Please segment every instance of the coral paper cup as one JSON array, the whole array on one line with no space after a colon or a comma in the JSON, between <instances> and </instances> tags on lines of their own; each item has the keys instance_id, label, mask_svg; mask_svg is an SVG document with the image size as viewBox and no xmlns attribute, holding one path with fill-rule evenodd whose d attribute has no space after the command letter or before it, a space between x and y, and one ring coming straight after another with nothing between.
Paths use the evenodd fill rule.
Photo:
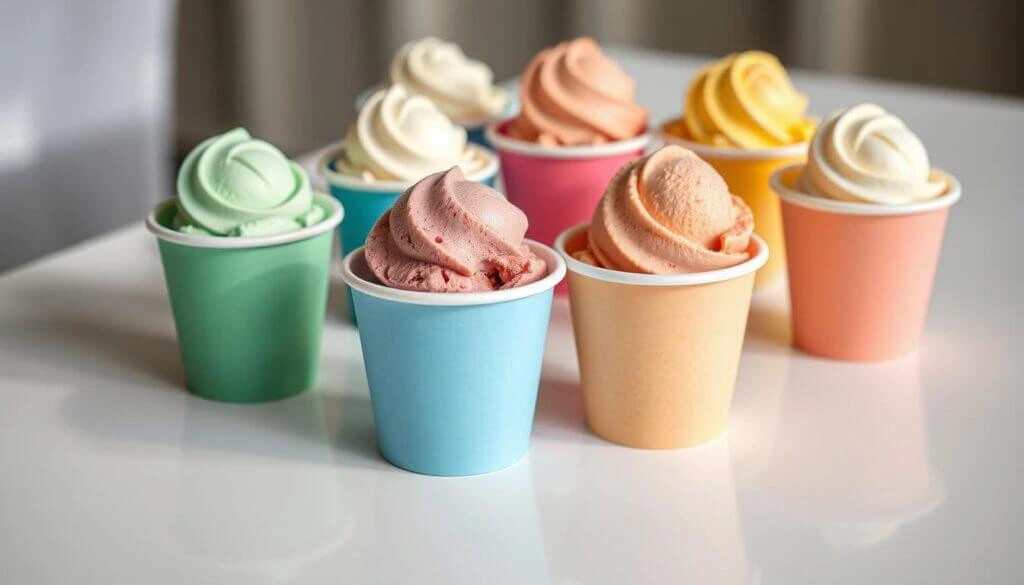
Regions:
<instances>
[{"instance_id":1,"label":"coral paper cup","mask_svg":"<svg viewBox=\"0 0 1024 585\"><path fill-rule=\"evenodd\" d=\"M555 246L567 263L570 300L579 364L586 422L594 433L610 441L638 448L663 449L695 446L718 437L726 428L756 272L767 261L769 251L760 236L752 236L749 260L729 268L698 273L674 275L637 274L604 269L577 260L571 255L586 246L587 225L578 226L562 233Z\"/></svg>"},{"instance_id":2,"label":"coral paper cup","mask_svg":"<svg viewBox=\"0 0 1024 585\"><path fill-rule=\"evenodd\" d=\"M168 228L175 212L174 198L158 205L146 220L147 228L157 237L188 388L191 392L210 399L229 402L261 402L288 397L310 388L317 380L321 335L328 288L328 272L334 227L342 220L343 208L327 195L315 194L316 202L328 211L328 217L316 225L290 233L250 238L233 238L183 234Z\"/></svg>"},{"instance_id":3,"label":"coral paper cup","mask_svg":"<svg viewBox=\"0 0 1024 585\"><path fill-rule=\"evenodd\" d=\"M857 361L875 361L891 359L910 353L918 347L925 320L949 209L961 196L961 185L949 174L950 188L946 194L925 202L900 206L891 206L830 200L801 193L792 188L804 165L794 165L780 170L771 179L771 184L781 197L786 244L790 251L789 280L794 344L805 352L835 359Z\"/></svg>"},{"instance_id":4,"label":"coral paper cup","mask_svg":"<svg viewBox=\"0 0 1024 585\"><path fill-rule=\"evenodd\" d=\"M779 199L769 185L770 176L780 168L792 164L806 161L808 143L758 150L718 147L692 142L680 138L670 130L682 124L682 119L677 119L662 124L661 139L666 144L677 144L693 151L710 164L724 178L731 192L741 197L751 209L754 217L755 232L764 239L771 253L766 265L757 273L755 285L760 288L780 283L786 267L786 254L783 239Z\"/></svg>"},{"instance_id":5,"label":"coral paper cup","mask_svg":"<svg viewBox=\"0 0 1024 585\"><path fill-rule=\"evenodd\" d=\"M334 164L345 146L342 142L327 151L318 164L319 173L328 185L331 195L341 203L345 210L345 216L340 226L339 238L343 257L364 244L369 233L381 215L392 206L396 199L406 190L413 185L414 181L391 181L387 180L369 181L336 172ZM484 148L492 161L483 169L467 178L493 187L498 171L498 154ZM351 312L352 302L351 295L349 306Z\"/></svg>"},{"instance_id":6,"label":"coral paper cup","mask_svg":"<svg viewBox=\"0 0 1024 585\"><path fill-rule=\"evenodd\" d=\"M417 473L448 476L474 475L498 470L517 462L526 452L532 426L554 286L565 276L565 264L550 248L529 241L531 249L548 263L549 275L537 282L507 290L477 293L431 293L400 290L379 285L368 269L361 248L351 253L343 260L343 275L353 294L380 451L391 464Z\"/></svg>"},{"instance_id":7,"label":"coral paper cup","mask_svg":"<svg viewBox=\"0 0 1024 585\"><path fill-rule=\"evenodd\" d=\"M600 145L551 147L514 139L506 134L511 120L490 125L487 130L488 140L493 143L500 157L502 177L509 201L524 211L529 219L528 237L551 246L562 231L574 225L589 221L610 180L623 165L643 154L651 138L647 133L631 139Z\"/></svg>"},{"instance_id":8,"label":"coral paper cup","mask_svg":"<svg viewBox=\"0 0 1024 585\"><path fill-rule=\"evenodd\" d=\"M508 93L509 100L504 110L495 116L480 120L452 121L466 129L467 139L471 142L487 148L493 148L492 144L487 140L485 133L487 126L494 122L516 116L519 112L520 107L518 99L513 93ZM370 87L360 93L355 100L355 109L357 114L369 98L375 93L384 88L385 84L379 84Z\"/></svg>"}]
</instances>

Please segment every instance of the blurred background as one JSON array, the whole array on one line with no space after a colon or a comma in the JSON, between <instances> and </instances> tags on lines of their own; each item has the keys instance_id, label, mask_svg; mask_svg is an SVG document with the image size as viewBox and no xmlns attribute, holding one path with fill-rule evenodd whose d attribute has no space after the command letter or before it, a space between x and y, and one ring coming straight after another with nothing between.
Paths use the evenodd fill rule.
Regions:
<instances>
[{"instance_id":1,"label":"blurred background","mask_svg":"<svg viewBox=\"0 0 1024 585\"><path fill-rule=\"evenodd\" d=\"M40 0L32 2L1 1L0 40L0 222L0 271L143 217L153 203L172 194L175 163L200 139L241 124L294 156L339 139L353 115L352 102L361 89L382 80L392 53L406 41L432 34L459 43L469 55L489 63L499 80L515 76L537 50L564 38L588 34L602 42L711 56L755 47L776 53L786 66L1013 95L1024 95L1023 3L1013 0L518 0Z\"/></svg>"}]
</instances>

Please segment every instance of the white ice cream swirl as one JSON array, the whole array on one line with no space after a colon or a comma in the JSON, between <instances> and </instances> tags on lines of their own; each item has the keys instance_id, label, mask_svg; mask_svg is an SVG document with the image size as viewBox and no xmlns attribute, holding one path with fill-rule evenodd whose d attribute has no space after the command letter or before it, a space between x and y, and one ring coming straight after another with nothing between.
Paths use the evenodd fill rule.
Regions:
<instances>
[{"instance_id":1,"label":"white ice cream swirl","mask_svg":"<svg viewBox=\"0 0 1024 585\"><path fill-rule=\"evenodd\" d=\"M862 104L835 113L819 127L811 143L807 165L798 182L798 188L809 194L839 200L886 205L898 205L914 203L934 198L945 193L948 187L948 178L941 171L931 168L927 152L918 137L898 118L876 105Z\"/></svg>"},{"instance_id":2,"label":"white ice cream swirl","mask_svg":"<svg viewBox=\"0 0 1024 585\"><path fill-rule=\"evenodd\" d=\"M360 177L368 181L379 180L415 181L434 173L447 170L458 164L467 177L479 172L490 163L490 154L474 145L468 144L465 129L454 124L427 98L410 94L403 85L394 85L387 89L379 91L369 98L348 130L342 155L335 163L337 170L343 174Z\"/></svg>"},{"instance_id":3,"label":"white ice cream swirl","mask_svg":"<svg viewBox=\"0 0 1024 585\"><path fill-rule=\"evenodd\" d=\"M438 105L441 111L458 123L462 124L482 122L501 113L507 106L509 98L506 92L493 84L493 73L489 67L481 62L467 57L458 45L431 37L404 44L393 59L390 72L391 82L404 85L413 93L426 96Z\"/></svg>"}]
</instances>

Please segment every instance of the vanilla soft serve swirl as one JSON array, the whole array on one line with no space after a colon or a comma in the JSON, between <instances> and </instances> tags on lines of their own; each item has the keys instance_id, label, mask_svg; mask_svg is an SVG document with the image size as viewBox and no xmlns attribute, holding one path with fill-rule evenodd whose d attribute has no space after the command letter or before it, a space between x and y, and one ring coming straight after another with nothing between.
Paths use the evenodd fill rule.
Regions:
<instances>
[{"instance_id":1,"label":"vanilla soft serve swirl","mask_svg":"<svg viewBox=\"0 0 1024 585\"><path fill-rule=\"evenodd\" d=\"M949 182L942 172L931 168L928 155L921 141L901 120L875 104L863 104L836 113L823 123L812 140L807 165L798 182L798 187L809 194L832 199L867 203L896 205L913 203L934 198L946 192Z\"/></svg>"},{"instance_id":2,"label":"vanilla soft serve swirl","mask_svg":"<svg viewBox=\"0 0 1024 585\"><path fill-rule=\"evenodd\" d=\"M493 71L480 61L468 58L457 45L432 37L422 39L405 44L396 54L391 64L390 74L391 82L404 85L410 92L430 98L440 110L457 123L480 122L498 115L505 109L509 101L507 93L493 84Z\"/></svg>"},{"instance_id":3,"label":"vanilla soft serve swirl","mask_svg":"<svg viewBox=\"0 0 1024 585\"><path fill-rule=\"evenodd\" d=\"M411 94L404 86L397 84L371 95L348 131L342 156L336 163L337 170L343 174L360 177L368 181L385 180L416 181L428 175L445 170L457 165L469 176L479 172L490 163L489 153L468 143L465 129L456 125L426 97Z\"/></svg>"}]
</instances>

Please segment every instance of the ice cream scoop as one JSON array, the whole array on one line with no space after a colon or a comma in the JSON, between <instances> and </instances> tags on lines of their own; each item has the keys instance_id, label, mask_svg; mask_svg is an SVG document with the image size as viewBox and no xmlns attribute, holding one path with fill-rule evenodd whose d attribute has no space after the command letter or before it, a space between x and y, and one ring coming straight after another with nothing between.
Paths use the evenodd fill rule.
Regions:
<instances>
[{"instance_id":1,"label":"ice cream scoop","mask_svg":"<svg viewBox=\"0 0 1024 585\"><path fill-rule=\"evenodd\" d=\"M367 238L365 253L367 264L380 282L390 287L431 292L472 292L511 288L539 280L546 275L546 263L531 252L524 242L527 220L525 214L506 200L500 193L482 184L466 180L461 169L455 167L447 171L427 176L407 190L378 221Z\"/></svg>"},{"instance_id":2,"label":"ice cream scoop","mask_svg":"<svg viewBox=\"0 0 1024 585\"><path fill-rule=\"evenodd\" d=\"M273 145L252 137L244 128L239 128L205 140L190 152L182 164L177 178L178 210L171 227L182 232L227 236L261 236L294 231L317 223L325 217L326 211L314 203L313 193L308 175L300 166L288 159Z\"/></svg>"},{"instance_id":3,"label":"ice cream scoop","mask_svg":"<svg viewBox=\"0 0 1024 585\"><path fill-rule=\"evenodd\" d=\"M748 149L762 149L806 142L813 132L815 123L806 113L808 101L806 96L795 90L785 70L776 57L762 51L750 51L730 55L701 69L691 82L685 96L683 125L674 127L685 134L684 138L700 143L718 146Z\"/></svg>"},{"instance_id":4,"label":"ice cream scoop","mask_svg":"<svg viewBox=\"0 0 1024 585\"><path fill-rule=\"evenodd\" d=\"M444 114L459 123L477 122L497 115L505 109L509 101L508 93L493 84L493 73L489 67L480 61L468 58L458 45L432 37L406 43L396 54L390 66L390 81L404 86L412 93L425 96L435 103Z\"/></svg>"},{"instance_id":5,"label":"ice cream scoop","mask_svg":"<svg viewBox=\"0 0 1024 585\"><path fill-rule=\"evenodd\" d=\"M479 172L491 162L490 154L473 144L467 144L466 129L456 125L428 98L412 94L402 85L396 84L387 89L379 91L369 98L348 131L342 155L335 163L335 168L341 173L362 178L368 181L381 180L416 181L425 176L458 165L469 175Z\"/></svg>"},{"instance_id":6,"label":"ice cream scoop","mask_svg":"<svg viewBox=\"0 0 1024 585\"><path fill-rule=\"evenodd\" d=\"M691 151L675 145L668 145L645 157L624 166L612 180L596 210L589 228L588 249L576 258L605 268L629 272L656 274L675 274L708 271L736 265L748 259L753 222L751 211L741 199L731 194L721 176L708 164Z\"/></svg>"},{"instance_id":7,"label":"ice cream scoop","mask_svg":"<svg viewBox=\"0 0 1024 585\"><path fill-rule=\"evenodd\" d=\"M900 119L874 104L862 104L835 113L822 124L812 140L807 164L797 184L798 189L812 195L838 200L891 205L907 204L935 198L947 191L950 181L942 172L931 168L928 155L921 141Z\"/></svg>"},{"instance_id":8,"label":"ice cream scoop","mask_svg":"<svg viewBox=\"0 0 1024 585\"><path fill-rule=\"evenodd\" d=\"M632 138L644 132L647 122L647 111L635 102L635 82L615 63L603 54L598 44L591 38L578 38L541 51L529 64L521 79L521 113L509 128L509 136L550 146L567 145L590 145Z\"/></svg>"}]
</instances>

